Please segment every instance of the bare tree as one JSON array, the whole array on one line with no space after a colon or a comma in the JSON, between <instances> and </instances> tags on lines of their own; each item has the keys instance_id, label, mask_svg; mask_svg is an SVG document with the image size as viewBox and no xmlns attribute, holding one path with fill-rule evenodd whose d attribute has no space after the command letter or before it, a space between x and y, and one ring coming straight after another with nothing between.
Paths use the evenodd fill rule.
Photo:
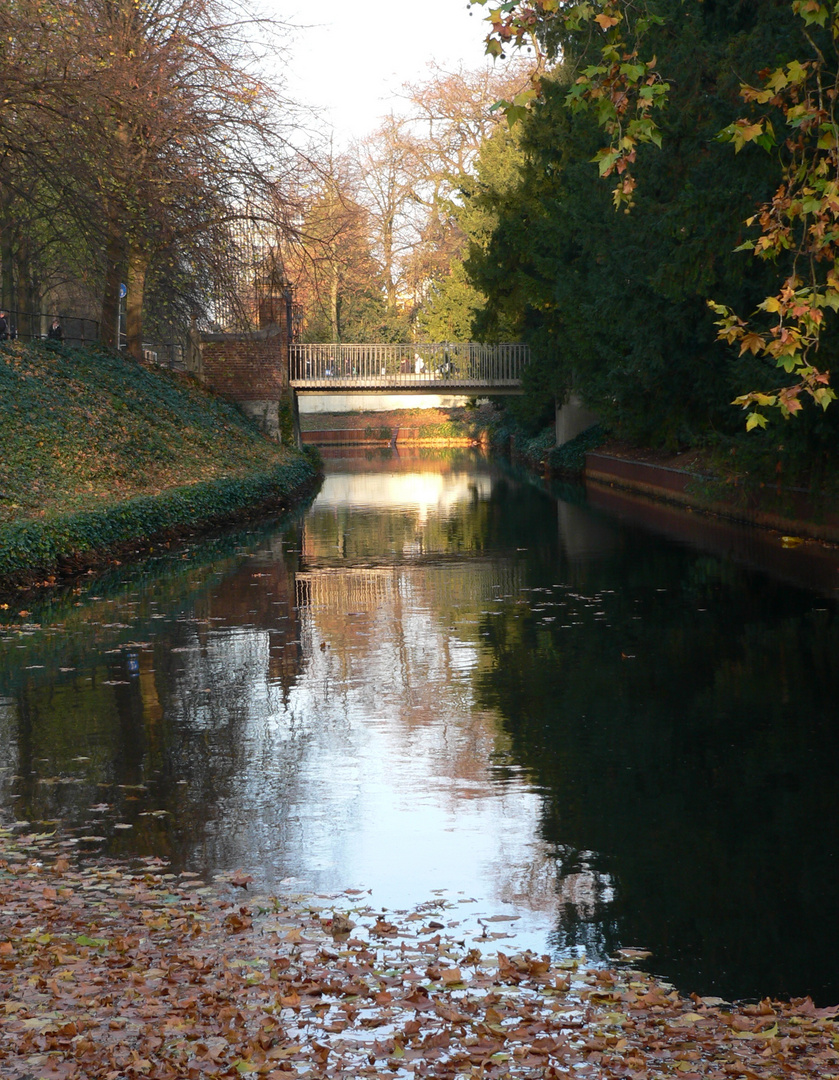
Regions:
<instances>
[{"instance_id":1,"label":"bare tree","mask_svg":"<svg viewBox=\"0 0 839 1080\"><path fill-rule=\"evenodd\" d=\"M301 216L294 240L287 248L286 265L304 314L304 335L333 341L370 340L378 334L393 337L393 327L387 327L385 292L381 271L373 252L374 227L367 207L361 203L355 166L348 157L330 152L310 178L302 203Z\"/></svg>"},{"instance_id":2,"label":"bare tree","mask_svg":"<svg viewBox=\"0 0 839 1080\"><path fill-rule=\"evenodd\" d=\"M404 117L391 113L371 136L351 148L357 167L359 197L369 211L374 252L380 264L390 312L407 311L412 318L426 300L435 280L445 274L462 249L463 237L455 216L459 190L473 167L482 143L506 118L491 107L501 98L512 96L528 84L530 67L522 62L499 71L487 67L474 71L461 68L450 73L433 66L428 80L404 87L408 108Z\"/></svg>"},{"instance_id":3,"label":"bare tree","mask_svg":"<svg viewBox=\"0 0 839 1080\"><path fill-rule=\"evenodd\" d=\"M70 13L62 0L16 0L11 14L5 10L0 25L10 32L0 50L0 88L19 82L13 101L13 117L0 116L0 164L32 162L47 203L60 192L62 207L74 215L91 253L101 261L103 339L113 342L121 281L128 285L126 316L129 352L141 355L146 284L150 268L161 261L210 273L214 247L223 242L224 223L241 214L247 198L275 211L282 203L275 196L294 157L283 137L280 95L257 74L257 53L248 38L248 25L264 38L276 27L225 6L225 0L77 0ZM49 46L38 37L49 26Z\"/></svg>"},{"instance_id":4,"label":"bare tree","mask_svg":"<svg viewBox=\"0 0 839 1080\"><path fill-rule=\"evenodd\" d=\"M492 108L498 101L512 98L530 85L531 64L521 61L499 68L487 66L476 69L458 68L454 71L447 71L434 64L429 65L430 76L424 81L405 84L403 91L408 107L406 119L415 145L420 148L425 186L424 197L427 202L438 202L455 196L464 177L472 172L482 143L500 123L507 123L504 114Z\"/></svg>"}]
</instances>

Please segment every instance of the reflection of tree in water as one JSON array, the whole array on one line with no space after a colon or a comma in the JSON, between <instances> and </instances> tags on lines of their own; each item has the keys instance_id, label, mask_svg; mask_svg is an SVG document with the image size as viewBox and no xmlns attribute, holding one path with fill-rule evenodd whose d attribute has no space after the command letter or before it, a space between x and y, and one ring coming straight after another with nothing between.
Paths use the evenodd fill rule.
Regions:
<instances>
[{"instance_id":1,"label":"reflection of tree in water","mask_svg":"<svg viewBox=\"0 0 839 1080\"><path fill-rule=\"evenodd\" d=\"M111 851L172 852L177 865L219 867L244 857L274 879L342 854L328 845L360 825L366 724L379 724L397 767L428 766L426 794L452 816L469 817L471 800L498 798L496 820L516 822L498 838L492 865L496 895L561 912L553 944L603 955L618 945L653 946L658 967L691 987L732 993L803 993L805 975L829 987L839 931L825 913L839 896L839 865L830 841L839 801L834 780L837 630L833 602L816 611L810 597L708 556L698 556L630 530L589 529L582 509L569 514L534 489L507 480L445 502L446 511L405 516L404 507L316 509L305 532L241 540L202 562L198 550L170 556L160 581L138 575L76 608L70 596L48 629L9 634L0 643L0 762L21 779L0 782L0 805L8 816L69 819L90 832L107 832L116 820L134 824L133 832L110 832ZM518 834L541 812L541 841L527 850ZM114 807L100 819L87 809L101 802ZM155 808L171 811L168 817L141 817Z\"/></svg>"},{"instance_id":2,"label":"reflection of tree in water","mask_svg":"<svg viewBox=\"0 0 839 1080\"><path fill-rule=\"evenodd\" d=\"M301 634L308 660L307 683L319 711L328 711L341 695L344 709L351 698L355 709L376 716L386 709L391 719L406 726L406 732L430 725L438 726L443 714L457 728L458 737L442 767L448 777L469 777L478 761L485 762L494 749L494 737L486 744L486 717L476 722L482 736L466 735L476 718L472 716L470 678L481 657L477 647L477 611L495 595L499 581L512 581L508 564L487 559L442 567L419 565L365 568L324 568L297 573L298 598L301 611ZM481 750L478 754L472 740L480 738Z\"/></svg>"},{"instance_id":3,"label":"reflection of tree in water","mask_svg":"<svg viewBox=\"0 0 839 1080\"><path fill-rule=\"evenodd\" d=\"M524 541L540 551L556 552L555 504L547 496L515 478L488 472L485 466L479 470L386 474L330 473L304 525L303 554L306 566L373 560L377 565L389 560L399 563L417 556L432 555L454 557L492 552L495 558L514 553Z\"/></svg>"},{"instance_id":4,"label":"reflection of tree in water","mask_svg":"<svg viewBox=\"0 0 839 1080\"><path fill-rule=\"evenodd\" d=\"M630 532L611 558L587 564L584 583L557 589L543 576L544 601L524 616L511 605L482 625L495 662L477 676L478 703L499 713L517 758L545 793L542 831L546 842L601 853L593 866L616 882L612 915L595 908L596 933L609 951L621 944L653 947L658 968L679 978L683 986L740 995L757 992L804 993L818 985L820 995L839 996L839 984L828 960L839 944L836 926L824 913L839 900L839 864L833 843L815 823L837 820L839 797L832 775L839 739L833 716L839 678L835 665L839 634L833 603L815 611L811 597L720 561L659 545ZM558 927L558 940L590 932L572 922ZM551 570L554 581L581 579L571 565Z\"/></svg>"},{"instance_id":5,"label":"reflection of tree in water","mask_svg":"<svg viewBox=\"0 0 839 1080\"><path fill-rule=\"evenodd\" d=\"M0 805L28 820L63 820L81 831L110 834L109 850L184 856L205 825L207 806L230 797L230 778L242 770L248 712L239 705L252 684L270 684L273 692L286 697L300 665L300 643L290 579L297 539L293 528L284 542L269 538L260 550L243 547L254 536L239 533L207 545L208 553L221 556L208 564L194 547L162 564L171 572L149 579L147 569L128 576L120 589L100 590L81 607L59 600L50 606L66 618L42 632L35 625L0 642L0 672L9 675L10 696L4 699L5 755L17 777ZM90 813L90 806L107 804L114 810L104 816ZM112 830L114 820L133 824L131 832ZM168 816L146 816L152 810L169 810ZM19 664L21 643L28 663Z\"/></svg>"}]
</instances>

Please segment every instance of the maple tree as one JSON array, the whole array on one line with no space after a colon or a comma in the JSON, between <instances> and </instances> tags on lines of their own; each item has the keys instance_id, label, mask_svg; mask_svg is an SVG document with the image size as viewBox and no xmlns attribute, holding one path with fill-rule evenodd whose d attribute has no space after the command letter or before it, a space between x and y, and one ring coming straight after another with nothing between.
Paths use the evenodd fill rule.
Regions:
<instances>
[{"instance_id":1,"label":"maple tree","mask_svg":"<svg viewBox=\"0 0 839 1080\"><path fill-rule=\"evenodd\" d=\"M650 143L661 146L661 134L655 115L666 103L670 84L661 76L655 55L644 58L645 36L651 27L665 23L655 4L633 0L602 0L598 3L580 3L575 0L523 0L492 6L492 0L471 0L478 5L491 4L487 20L492 26L486 40L487 54L504 58L509 47L531 49L536 59L529 87L519 91L512 99L499 102L511 124L522 118L542 92L542 80L547 67L561 57L575 66L575 77L565 99L571 110L593 109L609 143L594 156L601 177L617 176L613 196L616 207L631 207L636 183L632 170L640 146Z\"/></svg>"},{"instance_id":2,"label":"maple tree","mask_svg":"<svg viewBox=\"0 0 839 1080\"><path fill-rule=\"evenodd\" d=\"M302 336L305 341L367 341L398 336L406 329L388 316L381 269L373 254L369 211L360 200L356 168L347 156L331 155L321 166L301 199L302 208L297 240L285 251L285 269L293 281L294 293L303 310Z\"/></svg>"},{"instance_id":3,"label":"maple tree","mask_svg":"<svg viewBox=\"0 0 839 1080\"><path fill-rule=\"evenodd\" d=\"M801 410L804 394L825 410L836 397L828 372L817 358L828 314L839 311L839 63L839 3L823 3L818 0L794 0L793 9L802 20L811 55L803 61L795 59L766 73L760 86L742 86L743 100L763 108L759 116L737 120L722 133L739 152L749 142L771 151L781 148L785 163L782 181L773 196L746 223L759 226L760 236L742 243L740 250L752 251L757 258L780 264L785 274L779 290L757 305L764 322L741 318L727 305L711 302L711 308L719 315L720 339L740 345L740 355L748 352L767 359L795 380L773 391L754 391L737 397L734 403L749 409L746 429L767 426L766 408L776 408L785 419ZM777 133L775 124L784 125L785 135Z\"/></svg>"},{"instance_id":4,"label":"maple tree","mask_svg":"<svg viewBox=\"0 0 839 1080\"><path fill-rule=\"evenodd\" d=\"M471 340L473 309L480 307L480 298L466 281L462 263L467 235L461 222L463 189L471 183L482 146L503 124L503 114L494 107L498 100L513 97L528 86L533 65L525 61L494 68L445 70L433 65L427 80L406 85L405 92L408 104L407 123L417 167L414 195L420 211L416 235L408 253L405 276L419 323L432 340Z\"/></svg>"},{"instance_id":5,"label":"maple tree","mask_svg":"<svg viewBox=\"0 0 839 1080\"><path fill-rule=\"evenodd\" d=\"M88 0L89 17L105 27L102 53L92 58L103 70L106 91L95 102L85 130L103 170L94 169L93 182L101 195L106 234L106 311L119 291L119 275L124 272L127 288L126 315L129 352L141 356L143 308L146 276L153 259L174 246L188 245L192 236L214 230L220 220L230 219L245 194L266 185L268 171L263 154L271 148L283 157L269 113L272 89L249 72L248 46L240 28L234 37L230 32L235 15L209 0L177 0L170 4L101 4Z\"/></svg>"},{"instance_id":6,"label":"maple tree","mask_svg":"<svg viewBox=\"0 0 839 1080\"><path fill-rule=\"evenodd\" d=\"M792 0L789 10L802 21L801 48L808 53L765 71L759 85L742 85L744 101L763 107L762 115L735 120L720 133L739 150L749 142L771 151L782 150L783 177L776 192L746 223L759 226L760 236L743 244L739 250L752 250L759 259L782 263L783 280L778 291L762 300L757 311L773 320L768 326L737 316L728 305L711 300L709 305L719 316L719 339L774 364L795 380L790 384L738 396L734 403L749 409L746 429L766 426L766 408L776 408L785 419L801 410L803 394L825 409L835 397L827 372L815 362L829 313L839 310L839 265L836 258L837 176L837 72L839 68L839 3L816 0ZM632 208L637 184L634 169L639 148L648 143L661 147L662 131L656 115L668 102L670 85L660 72L658 58L643 51L649 30L679 16L662 4L607 0L596 4L543 0L523 0L490 7L487 52L502 57L507 49L529 43L541 60L531 89L503 105L511 122L521 119L543 91L542 69L559 55L578 68L565 102L572 110L591 109L609 142L594 155L601 177L617 176L613 196L616 207ZM785 137L777 133L776 124L787 129Z\"/></svg>"},{"instance_id":7,"label":"maple tree","mask_svg":"<svg viewBox=\"0 0 839 1080\"><path fill-rule=\"evenodd\" d=\"M152 274L183 277L187 267L195 280L212 273L213 247L223 243L223 224L241 215L246 202L264 192L263 207L281 205L275 194L293 159L282 137L277 89L255 74L259 51L274 44L275 23L248 17L216 0L143 0L139 3L90 0L74 5L71 18L57 0L22 0L3 11L4 46L0 52L0 83L8 109L0 122L0 143L6 152L0 183L5 193L25 195L34 185L22 189L21 178L36 178L38 217L49 231L55 204L74 219L91 261L99 265L103 342L114 344L121 282L127 285L126 315L129 353L141 357L147 281ZM258 49L250 39L257 30L263 42ZM14 236L13 226L4 223L3 236Z\"/></svg>"},{"instance_id":8,"label":"maple tree","mask_svg":"<svg viewBox=\"0 0 839 1080\"><path fill-rule=\"evenodd\" d=\"M404 266L406 253L413 247L417 234L417 198L415 194L419 172L418 149L403 120L392 114L386 117L374 133L354 146L352 152L358 166L358 195L368 210L372 233L371 238L383 281L386 305L391 318L397 315L401 295L404 289Z\"/></svg>"},{"instance_id":9,"label":"maple tree","mask_svg":"<svg viewBox=\"0 0 839 1080\"><path fill-rule=\"evenodd\" d=\"M65 254L64 262L78 272L86 260L78 257L84 247L67 207L67 181L53 154L57 131L65 124L83 95L93 91L94 72L82 73L74 61L68 35L61 32L60 11L50 0L16 0L0 8L0 171L0 302L5 309L21 314L37 311L42 291L46 290L63 260L56 255L59 246ZM27 337L31 327L18 325L17 330Z\"/></svg>"},{"instance_id":10,"label":"maple tree","mask_svg":"<svg viewBox=\"0 0 839 1080\"><path fill-rule=\"evenodd\" d=\"M345 153L329 151L313 156L306 175L302 174L292 199L298 207L297 227L284 248L285 267L304 310L303 337L313 341L408 341L441 283L446 281L462 250L464 237L455 213L461 187L470 174L484 138L501 124L503 117L490 108L497 99L527 78L523 64L508 72L496 73L489 67L448 71L433 65L428 78L403 85L403 107L388 114L369 136L352 144Z\"/></svg>"}]
</instances>

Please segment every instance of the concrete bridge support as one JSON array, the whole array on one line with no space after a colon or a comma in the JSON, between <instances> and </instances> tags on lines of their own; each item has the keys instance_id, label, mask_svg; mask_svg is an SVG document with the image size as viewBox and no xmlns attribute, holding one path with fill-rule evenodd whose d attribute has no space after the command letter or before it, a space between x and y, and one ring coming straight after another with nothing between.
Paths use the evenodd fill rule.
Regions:
<instances>
[{"instance_id":1,"label":"concrete bridge support","mask_svg":"<svg viewBox=\"0 0 839 1080\"><path fill-rule=\"evenodd\" d=\"M557 401L555 422L556 428L556 445L561 446L568 442L581 433L599 422L599 417L585 406L577 395L572 392L566 402L560 406Z\"/></svg>"},{"instance_id":2,"label":"concrete bridge support","mask_svg":"<svg viewBox=\"0 0 839 1080\"><path fill-rule=\"evenodd\" d=\"M288 392L290 400L290 404L292 420L292 435L294 447L301 450L303 445L300 422L299 397L296 391L293 387L289 387Z\"/></svg>"}]
</instances>

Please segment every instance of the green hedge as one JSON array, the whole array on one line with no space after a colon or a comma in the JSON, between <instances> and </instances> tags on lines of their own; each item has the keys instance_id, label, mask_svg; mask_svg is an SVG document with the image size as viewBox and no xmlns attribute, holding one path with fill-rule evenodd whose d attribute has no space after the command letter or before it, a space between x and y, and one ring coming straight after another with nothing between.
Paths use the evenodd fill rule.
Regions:
<instances>
[{"instance_id":1,"label":"green hedge","mask_svg":"<svg viewBox=\"0 0 839 1080\"><path fill-rule=\"evenodd\" d=\"M59 516L45 520L29 520L0 527L0 583L11 586L34 575L45 575L55 570L62 561L82 559L120 548L126 544L147 541L176 529L205 527L231 519L294 494L314 480L318 468L310 456L304 455L288 464L240 478L224 478L169 490L159 495L138 497L105 507Z\"/></svg>"},{"instance_id":2,"label":"green hedge","mask_svg":"<svg viewBox=\"0 0 839 1080\"><path fill-rule=\"evenodd\" d=\"M585 454L589 451L596 449L604 443L608 436L606 430L599 424L595 424L582 432L570 441L559 447L553 446L549 451L546 458L547 462L554 471L569 474L582 474L585 468Z\"/></svg>"}]
</instances>

